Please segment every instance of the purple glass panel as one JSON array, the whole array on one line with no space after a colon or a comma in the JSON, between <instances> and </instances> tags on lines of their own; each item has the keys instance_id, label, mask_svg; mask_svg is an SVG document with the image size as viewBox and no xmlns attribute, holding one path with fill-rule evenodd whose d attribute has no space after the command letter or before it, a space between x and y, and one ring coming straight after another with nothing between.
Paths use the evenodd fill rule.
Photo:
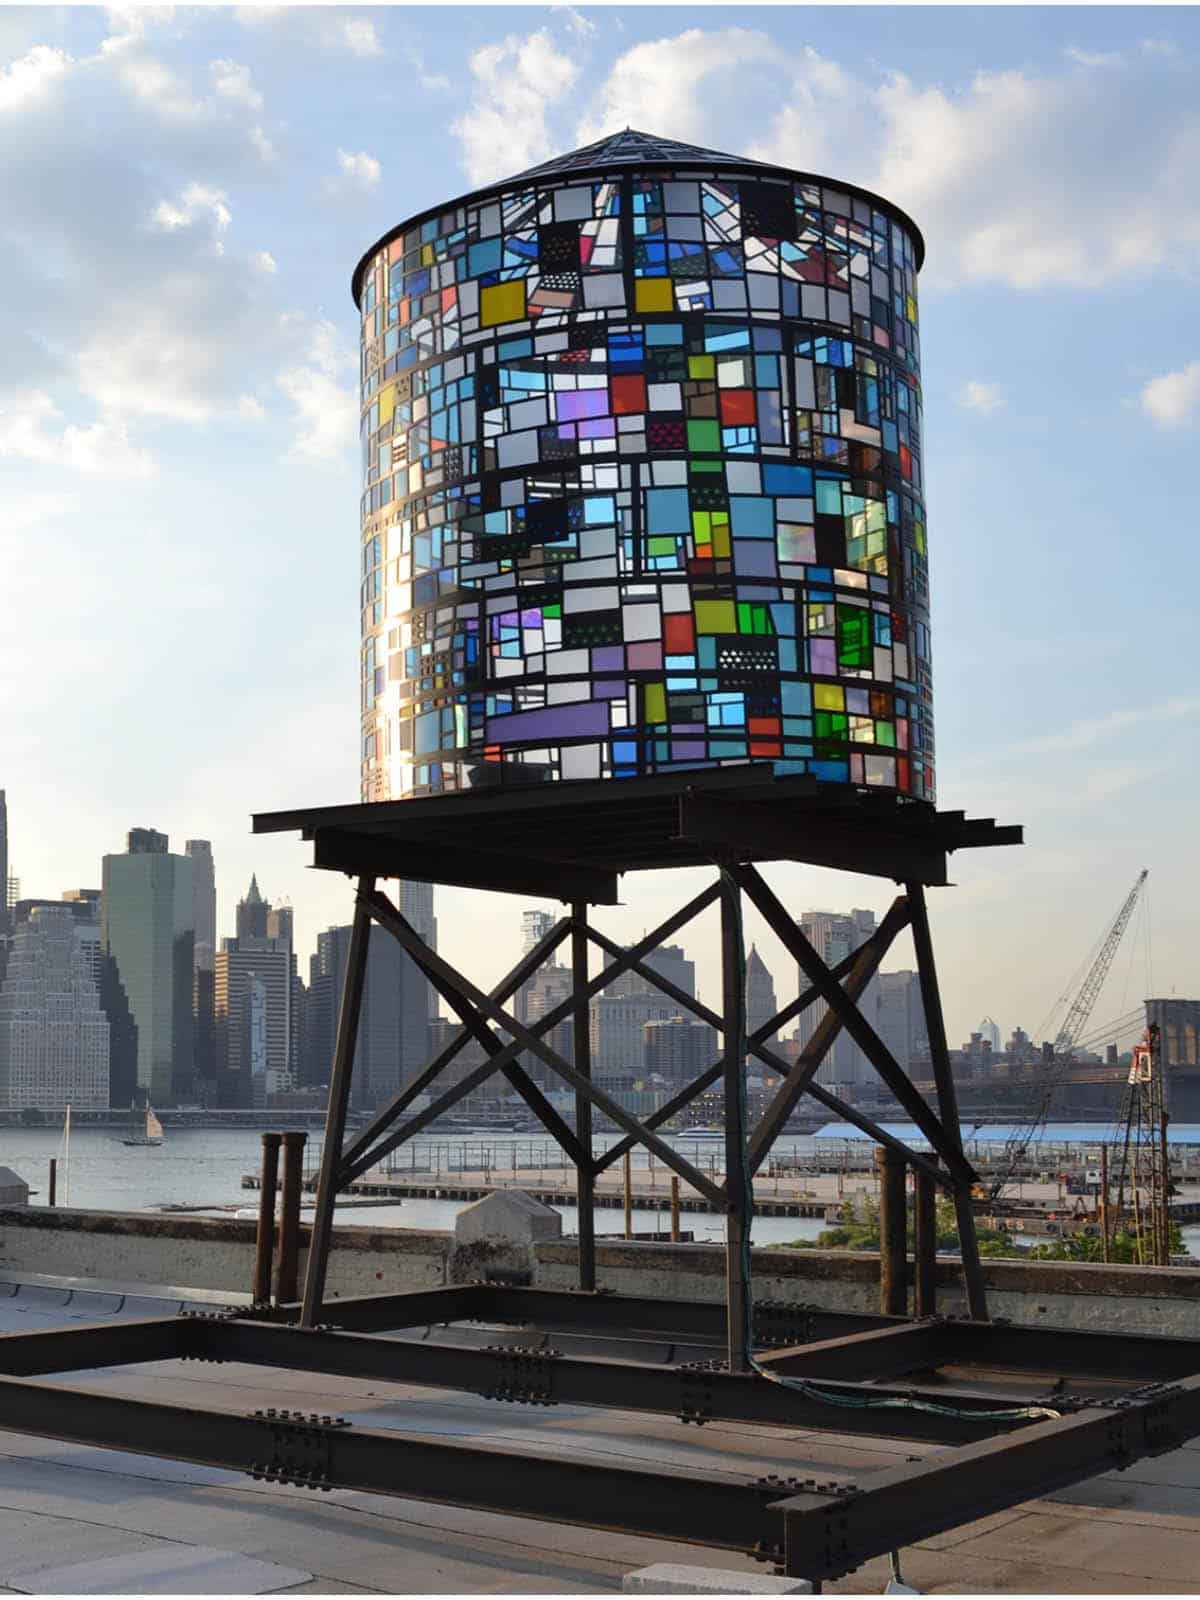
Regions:
<instances>
[{"instance_id":1,"label":"purple glass panel","mask_svg":"<svg viewBox=\"0 0 1200 1600\"><path fill-rule=\"evenodd\" d=\"M517 741L548 740L586 736L603 736L609 733L609 714L606 704L589 701L536 709L487 720L487 742L500 744Z\"/></svg>"}]
</instances>

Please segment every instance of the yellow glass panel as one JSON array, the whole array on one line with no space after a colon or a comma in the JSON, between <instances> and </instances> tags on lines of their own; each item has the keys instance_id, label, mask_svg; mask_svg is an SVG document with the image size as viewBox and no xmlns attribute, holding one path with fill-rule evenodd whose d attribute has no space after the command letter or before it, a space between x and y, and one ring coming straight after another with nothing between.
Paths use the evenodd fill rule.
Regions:
<instances>
[{"instance_id":1,"label":"yellow glass panel","mask_svg":"<svg viewBox=\"0 0 1200 1600\"><path fill-rule=\"evenodd\" d=\"M509 282L483 287L480 296L480 308L481 326L492 326L507 322L523 320L526 312L525 280L514 280Z\"/></svg>"},{"instance_id":2,"label":"yellow glass panel","mask_svg":"<svg viewBox=\"0 0 1200 1600\"><path fill-rule=\"evenodd\" d=\"M669 312L675 309L673 282L668 278L646 278L637 280L635 290L635 307L638 312Z\"/></svg>"},{"instance_id":3,"label":"yellow glass panel","mask_svg":"<svg viewBox=\"0 0 1200 1600\"><path fill-rule=\"evenodd\" d=\"M435 259L434 248L433 243L425 243L422 247L422 265L428 266L433 264Z\"/></svg>"},{"instance_id":4,"label":"yellow glass panel","mask_svg":"<svg viewBox=\"0 0 1200 1600\"><path fill-rule=\"evenodd\" d=\"M666 713L665 689L663 683L651 683L646 685L644 693L645 720L649 723L665 723L667 719Z\"/></svg>"},{"instance_id":5,"label":"yellow glass panel","mask_svg":"<svg viewBox=\"0 0 1200 1600\"><path fill-rule=\"evenodd\" d=\"M694 379L712 378L715 374L715 358L710 355L689 356L689 378Z\"/></svg>"},{"instance_id":6,"label":"yellow glass panel","mask_svg":"<svg viewBox=\"0 0 1200 1600\"><path fill-rule=\"evenodd\" d=\"M381 391L379 395L379 422L381 426L392 421L394 415L396 388L395 384L391 384Z\"/></svg>"},{"instance_id":7,"label":"yellow glass panel","mask_svg":"<svg viewBox=\"0 0 1200 1600\"><path fill-rule=\"evenodd\" d=\"M693 511L692 516L693 532L697 539L707 543L710 539L712 523L711 513L704 511Z\"/></svg>"},{"instance_id":8,"label":"yellow glass panel","mask_svg":"<svg viewBox=\"0 0 1200 1600\"><path fill-rule=\"evenodd\" d=\"M844 690L840 686L823 684L815 684L813 688L813 701L815 709L842 712L845 708Z\"/></svg>"},{"instance_id":9,"label":"yellow glass panel","mask_svg":"<svg viewBox=\"0 0 1200 1600\"><path fill-rule=\"evenodd\" d=\"M718 559L728 558L731 554L730 528L728 518L713 516L712 542L714 557Z\"/></svg>"},{"instance_id":10,"label":"yellow glass panel","mask_svg":"<svg viewBox=\"0 0 1200 1600\"><path fill-rule=\"evenodd\" d=\"M704 634L736 633L735 603L731 600L697 600L695 604L696 632Z\"/></svg>"}]
</instances>

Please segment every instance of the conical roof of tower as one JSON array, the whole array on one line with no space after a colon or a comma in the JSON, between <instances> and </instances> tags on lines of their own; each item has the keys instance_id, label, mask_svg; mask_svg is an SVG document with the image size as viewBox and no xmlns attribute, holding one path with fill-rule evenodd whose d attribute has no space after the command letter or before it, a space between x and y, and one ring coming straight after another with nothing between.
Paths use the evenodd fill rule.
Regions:
<instances>
[{"instance_id":1,"label":"conical roof of tower","mask_svg":"<svg viewBox=\"0 0 1200 1600\"><path fill-rule=\"evenodd\" d=\"M246 898L245 903L253 905L263 904L264 902L257 883L256 875L252 874L251 883Z\"/></svg>"},{"instance_id":2,"label":"conical roof of tower","mask_svg":"<svg viewBox=\"0 0 1200 1600\"><path fill-rule=\"evenodd\" d=\"M903 223L912 236L919 269L925 254L922 233L910 216L893 202L859 186L773 163L713 150L627 127L582 147L412 215L380 237L360 259L350 280L354 302L359 305L365 271L375 254L408 230L458 207L475 203L525 180L569 178L573 174L599 175L623 168L661 169L716 166L732 173L772 174L822 185L863 200Z\"/></svg>"},{"instance_id":3,"label":"conical roof of tower","mask_svg":"<svg viewBox=\"0 0 1200 1600\"><path fill-rule=\"evenodd\" d=\"M639 167L666 164L731 164L741 167L762 167L766 170L776 170L768 164L731 154L668 139L638 130L625 129L502 180L504 185L536 177L562 177L574 172L622 166Z\"/></svg>"}]
</instances>

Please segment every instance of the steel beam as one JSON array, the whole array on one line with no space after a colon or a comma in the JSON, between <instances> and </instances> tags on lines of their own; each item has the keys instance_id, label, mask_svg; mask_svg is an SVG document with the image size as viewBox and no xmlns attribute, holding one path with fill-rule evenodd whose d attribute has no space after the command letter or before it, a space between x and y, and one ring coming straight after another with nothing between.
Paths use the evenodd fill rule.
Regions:
<instances>
[{"instance_id":1,"label":"steel beam","mask_svg":"<svg viewBox=\"0 0 1200 1600\"><path fill-rule=\"evenodd\" d=\"M731 869L749 898L828 1004L841 1016L846 1030L863 1051L885 1083L947 1165L956 1184L970 1186L977 1176L964 1158L960 1145L955 1145L921 1095L915 1089L873 1027L849 999L816 952L754 867L741 865Z\"/></svg>"},{"instance_id":2,"label":"steel beam","mask_svg":"<svg viewBox=\"0 0 1200 1600\"><path fill-rule=\"evenodd\" d=\"M914 882L908 886L913 940L923 1007L942 1125L953 1148L957 1149L961 1158L962 1145L956 1093L949 1053L923 885ZM978 1248L975 1215L969 1188L959 1182L953 1190L965 1285L970 1315L977 1320L986 1320L988 1315L986 1293Z\"/></svg>"},{"instance_id":3,"label":"steel beam","mask_svg":"<svg viewBox=\"0 0 1200 1600\"><path fill-rule=\"evenodd\" d=\"M452 850L432 850L423 843L336 827L318 827L313 833L314 867L338 870L357 875L368 870L377 877L430 881L430 869L436 860L436 882L492 891L565 899L584 898L595 904L618 904L617 873L573 862L541 859L526 852L519 858L507 852L493 852L456 843Z\"/></svg>"},{"instance_id":4,"label":"steel beam","mask_svg":"<svg viewBox=\"0 0 1200 1600\"><path fill-rule=\"evenodd\" d=\"M312 1488L342 1488L748 1552L779 1534L779 1521L767 1509L779 1496L779 1486L725 1473L601 1464L578 1454L529 1453L492 1444L445 1442L426 1434L411 1436L398 1432L261 1414L250 1415L63 1389L53 1384L0 1379L0 1415L5 1427L33 1435L239 1470L270 1480L299 1483Z\"/></svg>"},{"instance_id":5,"label":"steel beam","mask_svg":"<svg viewBox=\"0 0 1200 1600\"><path fill-rule=\"evenodd\" d=\"M831 1008L827 1008L811 1039L790 1071L763 1116L751 1140L748 1160L752 1173L759 1169L844 1026L844 1019ZM848 999L856 1006L895 938L908 921L908 902L901 896L896 899L877 930L849 959L851 966L842 986ZM839 969L832 969L830 975L836 982Z\"/></svg>"},{"instance_id":6,"label":"steel beam","mask_svg":"<svg viewBox=\"0 0 1200 1600\"><path fill-rule=\"evenodd\" d=\"M1200 1433L1200 1377L1190 1377L1168 1392L1122 1403L1115 1409L1092 1407L1061 1419L1035 1423L1010 1434L905 1464L874 1477L857 1493L833 1498L809 1494L786 1498L776 1506L784 1518L787 1574L819 1581L840 1578L873 1558L1136 1461L1169 1450Z\"/></svg>"},{"instance_id":7,"label":"steel beam","mask_svg":"<svg viewBox=\"0 0 1200 1600\"><path fill-rule=\"evenodd\" d=\"M194 1354L200 1344L199 1324L191 1319L174 1316L140 1321L107 1322L0 1335L0 1373L18 1376L87 1370L178 1358Z\"/></svg>"},{"instance_id":8,"label":"steel beam","mask_svg":"<svg viewBox=\"0 0 1200 1600\"><path fill-rule=\"evenodd\" d=\"M374 878L364 877L359 880L340 1011L321 1158L315 1213L311 1229L303 1301L302 1320L309 1326L320 1319L325 1283L349 1098L367 964L371 918L368 902L374 886Z\"/></svg>"},{"instance_id":9,"label":"steel beam","mask_svg":"<svg viewBox=\"0 0 1200 1600\"><path fill-rule=\"evenodd\" d=\"M726 1290L728 1367L731 1373L748 1371L751 1339L751 1295L749 1259L754 1200L751 1175L746 1164L745 1018L746 996L745 957L739 886L724 868L721 873L721 937L723 1006L726 1233Z\"/></svg>"},{"instance_id":10,"label":"steel beam","mask_svg":"<svg viewBox=\"0 0 1200 1600\"><path fill-rule=\"evenodd\" d=\"M895 1408L845 1406L770 1382L757 1374L670 1366L614 1358L563 1356L542 1351L512 1353L499 1344L491 1349L243 1321L204 1324L205 1347L211 1357L255 1365L459 1391L500 1399L525 1399L686 1417L690 1420L722 1420L949 1443L989 1436L1006 1425L990 1418L996 1407L994 1396L962 1402L962 1416L945 1416L903 1406L903 1402L919 1390L823 1382L823 1389L848 1401L897 1401Z\"/></svg>"},{"instance_id":11,"label":"steel beam","mask_svg":"<svg viewBox=\"0 0 1200 1600\"><path fill-rule=\"evenodd\" d=\"M835 1379L861 1382L878 1379L890 1379L911 1372L932 1369L953 1357L957 1326L946 1324L902 1322L894 1325L825 1339L784 1349L777 1349L757 1358L760 1364L789 1375L815 1379Z\"/></svg>"},{"instance_id":12,"label":"steel beam","mask_svg":"<svg viewBox=\"0 0 1200 1600\"><path fill-rule=\"evenodd\" d=\"M386 897L374 891L368 898L372 914L410 953L425 952L422 964L451 980L488 1020L510 1034L516 1049L528 1049L545 1061L553 1071L619 1125L634 1135L664 1162L720 1209L724 1204L723 1191L648 1129L618 1103L572 1067L564 1058L435 953L427 950L419 936ZM569 1015L577 1002L574 996L560 1007ZM539 1020L542 1030L549 1029L551 1013Z\"/></svg>"},{"instance_id":13,"label":"steel beam","mask_svg":"<svg viewBox=\"0 0 1200 1600\"><path fill-rule=\"evenodd\" d=\"M466 1046L472 1035L465 1027L456 1034L422 1071L381 1109L367 1126L347 1142L342 1163L343 1170L368 1156L371 1166L396 1145L372 1149L372 1144L392 1126L408 1105L428 1087ZM570 928L570 919L564 918L558 921L537 944L491 991L492 999L506 1001L529 978L568 935Z\"/></svg>"},{"instance_id":14,"label":"steel beam","mask_svg":"<svg viewBox=\"0 0 1200 1600\"><path fill-rule=\"evenodd\" d=\"M577 1092L575 1100L575 1133L581 1156L576 1162L576 1188L579 1288L585 1291L595 1290L596 1284L595 1239L595 1172L593 1146L592 1104L584 1094ZM572 1020L573 1066L586 1080L591 1078L590 1010L586 994L589 974L588 905L580 900L572 906L571 961L573 993L579 997Z\"/></svg>"}]
</instances>

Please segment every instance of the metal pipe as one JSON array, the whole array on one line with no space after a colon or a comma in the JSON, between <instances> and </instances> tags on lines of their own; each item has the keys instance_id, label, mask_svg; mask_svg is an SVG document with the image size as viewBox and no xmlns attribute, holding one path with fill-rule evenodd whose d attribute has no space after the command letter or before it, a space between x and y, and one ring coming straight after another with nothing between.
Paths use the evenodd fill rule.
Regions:
<instances>
[{"instance_id":1,"label":"metal pipe","mask_svg":"<svg viewBox=\"0 0 1200 1600\"><path fill-rule=\"evenodd\" d=\"M914 1175L915 1197L915 1285L914 1314L918 1319L936 1315L936 1254L937 1250L936 1195L935 1186L926 1174L918 1172Z\"/></svg>"},{"instance_id":2,"label":"metal pipe","mask_svg":"<svg viewBox=\"0 0 1200 1600\"><path fill-rule=\"evenodd\" d=\"M673 1243L678 1243L680 1238L680 1209L679 1180L677 1176L672 1175L671 1180L671 1239Z\"/></svg>"},{"instance_id":3,"label":"metal pipe","mask_svg":"<svg viewBox=\"0 0 1200 1600\"><path fill-rule=\"evenodd\" d=\"M879 1182L880 1286L880 1313L887 1315L905 1315L907 1311L907 1282L905 1164L892 1150L878 1149L875 1156Z\"/></svg>"},{"instance_id":4,"label":"metal pipe","mask_svg":"<svg viewBox=\"0 0 1200 1600\"><path fill-rule=\"evenodd\" d=\"M256 1252L252 1293L255 1306L270 1304L271 1266L274 1248L276 1199L279 1153L282 1136L276 1132L263 1132L262 1137L262 1156L260 1186L260 1200L256 1241Z\"/></svg>"},{"instance_id":5,"label":"metal pipe","mask_svg":"<svg viewBox=\"0 0 1200 1600\"><path fill-rule=\"evenodd\" d=\"M575 1098L575 1136L584 1158L576 1162L576 1181L579 1285L581 1290L593 1291L596 1286L595 1248L595 1169L593 1157L593 1125L591 1101L577 1091ZM589 971L589 954L586 901L572 904L571 958L573 995L578 999L573 1016L573 1065L583 1078L591 1080L590 1014L587 990Z\"/></svg>"},{"instance_id":6,"label":"metal pipe","mask_svg":"<svg viewBox=\"0 0 1200 1600\"><path fill-rule=\"evenodd\" d=\"M628 1241L633 1236L632 1213L633 1209L632 1192L631 1153L626 1152L623 1159L624 1197L624 1225L625 1237Z\"/></svg>"},{"instance_id":7,"label":"metal pipe","mask_svg":"<svg viewBox=\"0 0 1200 1600\"><path fill-rule=\"evenodd\" d=\"M1099 1215L1102 1237L1102 1261L1108 1264L1110 1257L1109 1177L1108 1166L1108 1144L1102 1141L1100 1149L1100 1184Z\"/></svg>"},{"instance_id":8,"label":"metal pipe","mask_svg":"<svg viewBox=\"0 0 1200 1600\"><path fill-rule=\"evenodd\" d=\"M48 1196L48 1204L51 1208L56 1206L57 1164L57 1158L50 1158L49 1163Z\"/></svg>"},{"instance_id":9,"label":"metal pipe","mask_svg":"<svg viewBox=\"0 0 1200 1600\"><path fill-rule=\"evenodd\" d=\"M282 1134L283 1157L282 1195L276 1285L276 1304L291 1304L297 1300L303 1158L308 1133L301 1131L289 1131Z\"/></svg>"},{"instance_id":10,"label":"metal pipe","mask_svg":"<svg viewBox=\"0 0 1200 1600\"><path fill-rule=\"evenodd\" d=\"M347 962L331 1080L315 1212L311 1233L301 1320L307 1328L320 1321L344 1137L366 969L372 913L367 899L374 891L374 878L360 878Z\"/></svg>"}]
</instances>

